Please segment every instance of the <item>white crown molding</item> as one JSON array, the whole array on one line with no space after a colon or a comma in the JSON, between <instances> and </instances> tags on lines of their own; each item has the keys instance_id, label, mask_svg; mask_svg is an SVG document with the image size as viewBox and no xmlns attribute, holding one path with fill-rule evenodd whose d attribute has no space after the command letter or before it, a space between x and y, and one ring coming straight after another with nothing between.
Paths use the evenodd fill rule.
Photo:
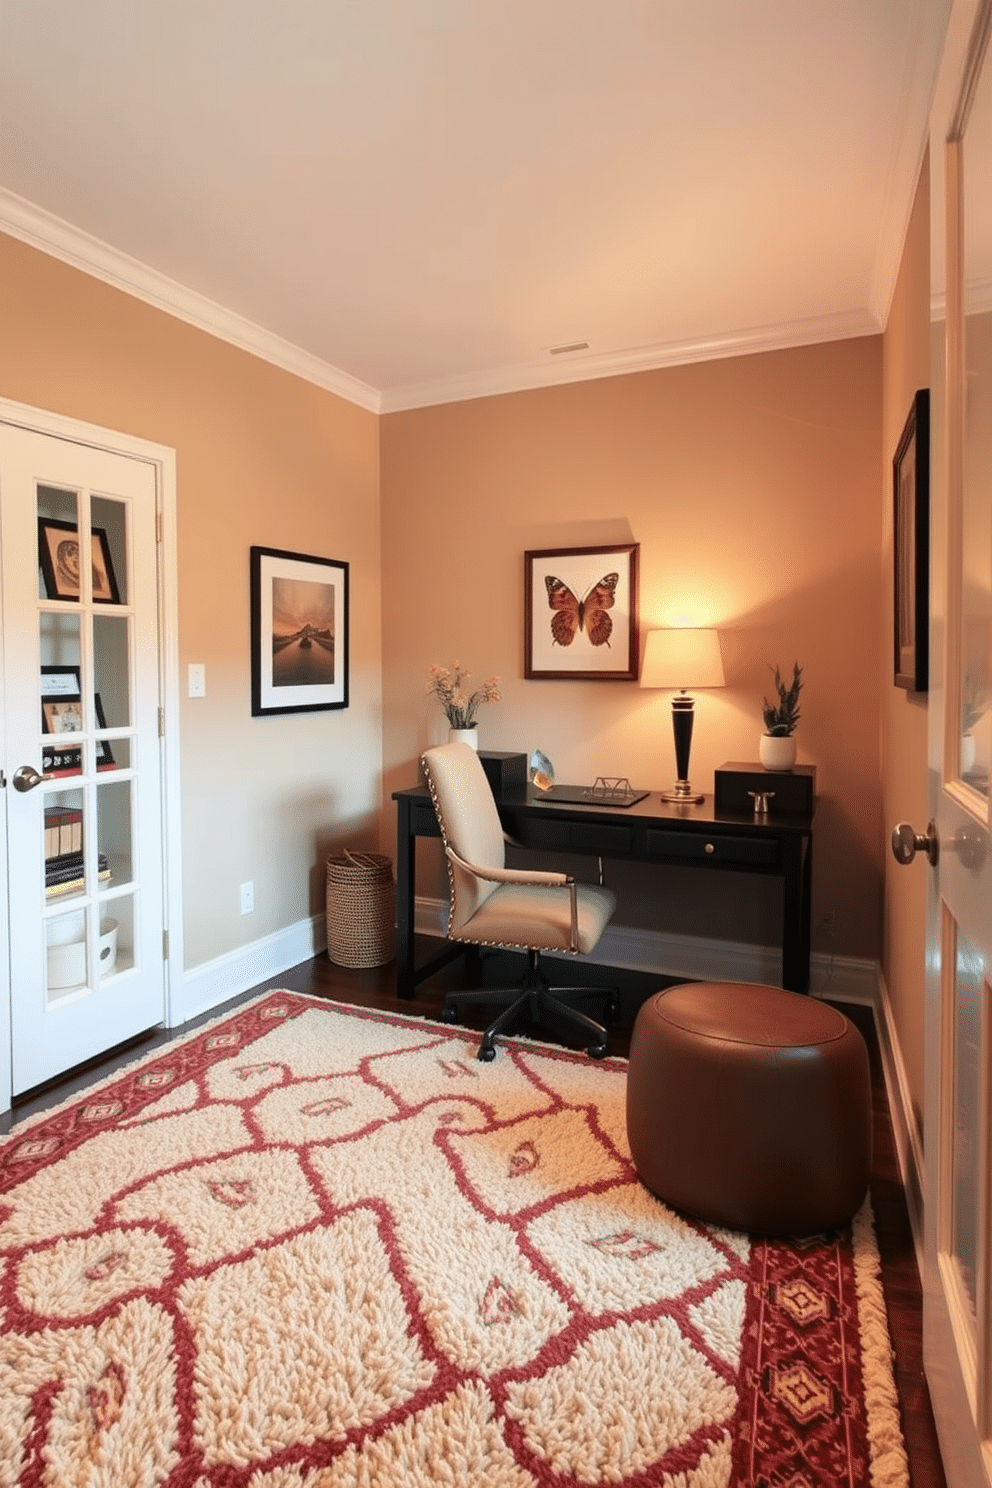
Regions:
<instances>
[{"instance_id":1,"label":"white crown molding","mask_svg":"<svg viewBox=\"0 0 992 1488\"><path fill-rule=\"evenodd\" d=\"M759 327L717 336L601 354L564 355L542 363L528 363L383 391L380 410L383 414L577 382L637 373L664 368L879 334L882 324L866 309L813 319Z\"/></svg>"},{"instance_id":2,"label":"white crown molding","mask_svg":"<svg viewBox=\"0 0 992 1488\"><path fill-rule=\"evenodd\" d=\"M696 363L878 334L883 326L869 310L855 310L824 317L746 329L715 336L599 354L580 353L427 382L381 392L271 332L199 294L11 192L0 187L0 230L19 240L150 305L373 413L395 412Z\"/></svg>"},{"instance_id":3,"label":"white crown molding","mask_svg":"<svg viewBox=\"0 0 992 1488\"><path fill-rule=\"evenodd\" d=\"M240 349L374 413L381 412L379 391L276 335L199 294L11 192L0 187L0 231Z\"/></svg>"}]
</instances>

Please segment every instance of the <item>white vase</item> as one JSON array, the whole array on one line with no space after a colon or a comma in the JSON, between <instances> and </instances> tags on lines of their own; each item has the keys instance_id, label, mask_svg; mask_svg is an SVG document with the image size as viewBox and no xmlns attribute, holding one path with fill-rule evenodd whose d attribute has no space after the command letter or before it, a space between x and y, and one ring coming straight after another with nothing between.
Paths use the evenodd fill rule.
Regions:
<instances>
[{"instance_id":1,"label":"white vase","mask_svg":"<svg viewBox=\"0 0 992 1488\"><path fill-rule=\"evenodd\" d=\"M465 743L478 752L478 731L476 725L469 728L449 728L448 741L452 743L457 742Z\"/></svg>"},{"instance_id":2,"label":"white vase","mask_svg":"<svg viewBox=\"0 0 992 1488\"><path fill-rule=\"evenodd\" d=\"M797 742L794 735L782 736L764 734L759 737L759 759L764 768L771 771L789 771L795 766L797 750Z\"/></svg>"},{"instance_id":3,"label":"white vase","mask_svg":"<svg viewBox=\"0 0 992 1488\"><path fill-rule=\"evenodd\" d=\"M973 769L975 761L975 739L971 733L964 733L961 740L960 757L960 774L966 774Z\"/></svg>"}]
</instances>

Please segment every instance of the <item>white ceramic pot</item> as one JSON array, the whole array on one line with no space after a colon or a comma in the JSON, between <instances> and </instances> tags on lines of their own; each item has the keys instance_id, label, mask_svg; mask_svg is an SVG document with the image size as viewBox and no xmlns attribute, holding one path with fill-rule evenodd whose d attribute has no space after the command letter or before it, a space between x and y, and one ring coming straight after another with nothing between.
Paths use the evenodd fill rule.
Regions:
<instances>
[{"instance_id":1,"label":"white ceramic pot","mask_svg":"<svg viewBox=\"0 0 992 1488\"><path fill-rule=\"evenodd\" d=\"M797 742L794 735L778 736L764 734L759 737L759 759L764 768L771 771L789 771L795 766L797 751Z\"/></svg>"},{"instance_id":2,"label":"white ceramic pot","mask_svg":"<svg viewBox=\"0 0 992 1488\"><path fill-rule=\"evenodd\" d=\"M965 775L973 768L975 761L975 740L973 734L965 733L961 738L960 759L960 772Z\"/></svg>"},{"instance_id":3,"label":"white ceramic pot","mask_svg":"<svg viewBox=\"0 0 992 1488\"><path fill-rule=\"evenodd\" d=\"M465 743L478 752L478 731L476 726L467 729L449 728L448 741Z\"/></svg>"}]
</instances>

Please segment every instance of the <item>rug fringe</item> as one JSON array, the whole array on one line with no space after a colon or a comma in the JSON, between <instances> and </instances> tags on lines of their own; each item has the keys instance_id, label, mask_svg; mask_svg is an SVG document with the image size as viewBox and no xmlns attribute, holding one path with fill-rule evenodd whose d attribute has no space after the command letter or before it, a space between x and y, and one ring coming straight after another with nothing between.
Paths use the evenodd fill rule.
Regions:
<instances>
[{"instance_id":1,"label":"rug fringe","mask_svg":"<svg viewBox=\"0 0 992 1488\"><path fill-rule=\"evenodd\" d=\"M863 1373L870 1455L870 1469L873 1488L909 1488L909 1470L903 1437L898 1397L893 1371L894 1356L889 1333L881 1277L881 1265L870 1197L866 1196L864 1203L852 1222L855 1280L858 1297Z\"/></svg>"}]
</instances>

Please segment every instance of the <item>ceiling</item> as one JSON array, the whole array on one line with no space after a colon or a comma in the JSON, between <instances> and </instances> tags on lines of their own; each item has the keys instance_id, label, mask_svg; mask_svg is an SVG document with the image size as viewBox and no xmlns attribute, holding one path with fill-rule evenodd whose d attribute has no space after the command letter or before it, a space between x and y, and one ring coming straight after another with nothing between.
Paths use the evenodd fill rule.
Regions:
<instances>
[{"instance_id":1,"label":"ceiling","mask_svg":"<svg viewBox=\"0 0 992 1488\"><path fill-rule=\"evenodd\" d=\"M731 354L876 332L884 327L923 148L930 97L946 21L945 0L461 0L0 0L0 228L368 406L382 411Z\"/></svg>"}]
</instances>

